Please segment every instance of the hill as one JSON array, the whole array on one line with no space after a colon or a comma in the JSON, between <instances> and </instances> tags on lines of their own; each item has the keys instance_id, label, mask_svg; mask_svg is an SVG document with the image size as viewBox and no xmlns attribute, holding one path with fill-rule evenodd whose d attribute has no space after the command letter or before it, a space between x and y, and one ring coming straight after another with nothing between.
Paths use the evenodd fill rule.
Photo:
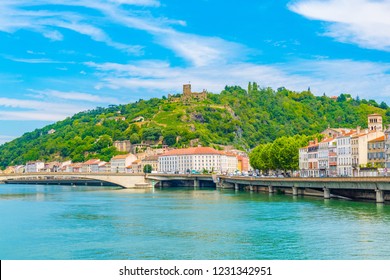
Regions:
<instances>
[{"instance_id":1,"label":"hill","mask_svg":"<svg viewBox=\"0 0 390 280\"><path fill-rule=\"evenodd\" d=\"M282 136L290 136L300 134L311 135L319 132L328 127L346 127L367 126L367 114L378 113L383 115L385 123L389 123L390 109L383 101L379 106L374 100L354 99L349 94L342 94L336 99L325 96L314 96L310 91L296 92L281 88L274 90L270 88L258 89L256 83L250 84L247 91L237 86L228 86L219 94L207 93L207 98L184 98L180 94L167 98L154 98L123 105L118 105L81 112L64 120L28 133L0 147L0 167L19 164L32 160L58 160L71 159L76 162L98 157L107 161L114 155L119 153L112 144L117 140L129 140L133 143L145 142L157 145L166 144L170 146L182 147L199 144L212 146L218 148L222 145L233 145L238 148L250 149L261 143L268 143Z\"/></svg>"}]
</instances>

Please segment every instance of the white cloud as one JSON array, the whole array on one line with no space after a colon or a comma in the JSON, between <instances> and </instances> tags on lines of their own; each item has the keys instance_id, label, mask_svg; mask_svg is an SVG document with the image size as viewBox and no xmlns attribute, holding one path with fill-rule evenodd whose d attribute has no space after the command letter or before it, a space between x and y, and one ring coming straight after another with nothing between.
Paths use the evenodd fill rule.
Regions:
<instances>
[{"instance_id":1,"label":"white cloud","mask_svg":"<svg viewBox=\"0 0 390 280\"><path fill-rule=\"evenodd\" d=\"M109 0L110 2L118 4L136 5L141 6L147 6L158 7L161 5L159 1L153 0Z\"/></svg>"},{"instance_id":2,"label":"white cloud","mask_svg":"<svg viewBox=\"0 0 390 280\"><path fill-rule=\"evenodd\" d=\"M196 66L204 66L208 64L230 61L238 57L243 58L248 51L244 46L215 37L209 37L185 33L177 31L170 26L175 25L186 26L184 20L175 20L162 17L158 18L152 17L147 11L140 12L122 7L122 4L158 7L161 2L153 0L116 0L104 1L100 0L90 1L86 0L72 1L58 0L34 1L21 0L14 2L0 2L0 30L11 32L21 29L26 29L41 33L46 37L54 41L64 40L64 36L58 29L67 29L88 36L95 41L102 42L114 48L131 54L142 55L144 50L140 45L130 45L115 41L108 35L109 31L105 30L107 21L127 28L145 31L155 37L155 43L173 51L175 55ZM55 10L31 10L29 6L39 7L44 4L60 4L66 6L86 7L101 12L103 16L92 16L85 13L81 14L73 10L59 12Z\"/></svg>"},{"instance_id":3,"label":"white cloud","mask_svg":"<svg viewBox=\"0 0 390 280\"><path fill-rule=\"evenodd\" d=\"M9 121L10 120L31 121L57 121L62 120L69 116L67 113L46 112L28 111L1 111L0 109L0 120L5 120Z\"/></svg>"},{"instance_id":4,"label":"white cloud","mask_svg":"<svg viewBox=\"0 0 390 280\"><path fill-rule=\"evenodd\" d=\"M52 40L53 41L61 41L63 40L63 36L59 31L55 30L47 30L49 31L44 31L43 33L44 37L45 37Z\"/></svg>"},{"instance_id":5,"label":"white cloud","mask_svg":"<svg viewBox=\"0 0 390 280\"><path fill-rule=\"evenodd\" d=\"M45 55L45 52L40 52L29 50L25 51L29 54L34 55Z\"/></svg>"},{"instance_id":6,"label":"white cloud","mask_svg":"<svg viewBox=\"0 0 390 280\"><path fill-rule=\"evenodd\" d=\"M52 99L56 100L60 99L67 100L80 101L84 101L92 103L119 103L118 99L114 98L106 97L99 96L87 93L72 91L66 92L68 91L48 90L34 90L30 89L31 92L38 94L39 95L35 97L41 98L45 98L49 97Z\"/></svg>"},{"instance_id":7,"label":"white cloud","mask_svg":"<svg viewBox=\"0 0 390 280\"><path fill-rule=\"evenodd\" d=\"M7 142L11 141L16 138L16 136L2 135L0 135L0 145L1 145Z\"/></svg>"},{"instance_id":8,"label":"white cloud","mask_svg":"<svg viewBox=\"0 0 390 280\"><path fill-rule=\"evenodd\" d=\"M13 61L18 62L34 64L52 64L65 63L65 62L58 61L46 58L17 58L9 56L6 56L5 58ZM72 62L68 62L66 63L71 63Z\"/></svg>"},{"instance_id":9,"label":"white cloud","mask_svg":"<svg viewBox=\"0 0 390 280\"><path fill-rule=\"evenodd\" d=\"M49 0L43 1L33 1L20 0L18 1L4 1L0 2L0 31L12 33L18 30L23 29L41 33L45 37L53 41L60 41L64 39L63 34L57 29L61 28L71 30L80 34L85 35L96 41L105 43L110 46L129 53L140 54L142 47L137 45L129 45L113 41L106 33L103 29L98 27L105 20L91 17L87 14L83 14L75 12L66 11L58 12L56 9L52 10L32 10L31 7L35 8L46 4L83 7L95 9L109 8L116 9L117 3L108 4L103 1L90 1L86 0L74 1ZM157 1L134 1L135 4L140 5L144 2L145 5L151 5ZM95 24L90 24L91 20Z\"/></svg>"},{"instance_id":10,"label":"white cloud","mask_svg":"<svg viewBox=\"0 0 390 280\"><path fill-rule=\"evenodd\" d=\"M1 98L0 96L0 120L24 120L29 121L33 120L46 121L56 121L61 120L75 113L88 109L88 107L84 104L80 104L80 105L61 102L53 102L30 100L25 99Z\"/></svg>"},{"instance_id":11,"label":"white cloud","mask_svg":"<svg viewBox=\"0 0 390 280\"><path fill-rule=\"evenodd\" d=\"M386 0L327 0L323 1L317 0L300 0L289 5L290 10L295 12L310 19L323 21L329 23L327 30L324 35L330 36L341 42L354 43L361 47L366 48L390 51L390 1Z\"/></svg>"}]
</instances>

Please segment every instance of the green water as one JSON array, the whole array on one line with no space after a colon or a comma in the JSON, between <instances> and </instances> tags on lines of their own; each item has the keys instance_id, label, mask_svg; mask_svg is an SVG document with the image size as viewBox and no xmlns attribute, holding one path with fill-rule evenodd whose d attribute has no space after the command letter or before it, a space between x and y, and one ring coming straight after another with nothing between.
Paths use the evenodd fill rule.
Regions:
<instances>
[{"instance_id":1,"label":"green water","mask_svg":"<svg viewBox=\"0 0 390 280\"><path fill-rule=\"evenodd\" d=\"M331 200L256 193L199 189L127 190L99 187L85 187L26 185L0 185L0 259L203 259L364 259L390 259L390 205L378 205L371 203Z\"/></svg>"}]
</instances>

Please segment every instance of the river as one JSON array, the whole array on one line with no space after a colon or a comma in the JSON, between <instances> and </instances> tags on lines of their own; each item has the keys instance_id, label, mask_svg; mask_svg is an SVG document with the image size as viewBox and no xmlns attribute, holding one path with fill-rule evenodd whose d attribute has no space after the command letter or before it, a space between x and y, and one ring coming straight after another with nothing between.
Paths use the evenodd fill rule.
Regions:
<instances>
[{"instance_id":1,"label":"river","mask_svg":"<svg viewBox=\"0 0 390 280\"><path fill-rule=\"evenodd\" d=\"M150 260L181 259L213 259L217 260L232 259L266 259L277 260L310 259L314 260L325 259L333 260L352 259L390 259L390 243L387 238L390 231L390 205L378 205L371 203L336 200L325 200L317 198L227 190L178 188L174 189L134 190L103 187L82 187L37 185L4 185L0 186L0 259L48 259L75 260L88 259L133 259Z\"/></svg>"}]
</instances>

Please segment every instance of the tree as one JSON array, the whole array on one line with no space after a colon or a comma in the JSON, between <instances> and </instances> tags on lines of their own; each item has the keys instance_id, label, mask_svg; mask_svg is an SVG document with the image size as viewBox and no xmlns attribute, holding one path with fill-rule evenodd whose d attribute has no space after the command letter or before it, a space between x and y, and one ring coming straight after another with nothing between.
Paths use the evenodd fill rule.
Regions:
<instances>
[{"instance_id":1,"label":"tree","mask_svg":"<svg viewBox=\"0 0 390 280\"><path fill-rule=\"evenodd\" d=\"M140 138L138 134L139 133L133 133L130 137L130 141L133 145L134 144L140 143Z\"/></svg>"},{"instance_id":2,"label":"tree","mask_svg":"<svg viewBox=\"0 0 390 280\"><path fill-rule=\"evenodd\" d=\"M257 90L258 92L258 86L256 82L253 82L252 89L252 91L256 92Z\"/></svg>"},{"instance_id":3,"label":"tree","mask_svg":"<svg viewBox=\"0 0 390 280\"><path fill-rule=\"evenodd\" d=\"M249 95L252 91L252 84L250 81L248 84L248 93Z\"/></svg>"},{"instance_id":4,"label":"tree","mask_svg":"<svg viewBox=\"0 0 390 280\"><path fill-rule=\"evenodd\" d=\"M146 173L151 173L152 171L152 166L150 164L146 164L143 169L143 172Z\"/></svg>"},{"instance_id":5,"label":"tree","mask_svg":"<svg viewBox=\"0 0 390 280\"><path fill-rule=\"evenodd\" d=\"M389 107L388 106L384 101L382 101L379 106L381 108L385 110Z\"/></svg>"},{"instance_id":6,"label":"tree","mask_svg":"<svg viewBox=\"0 0 390 280\"><path fill-rule=\"evenodd\" d=\"M153 127L149 128L145 128L142 133L142 138L145 140L150 140L154 141L158 140L161 135L162 135L161 128L159 127Z\"/></svg>"},{"instance_id":7,"label":"tree","mask_svg":"<svg viewBox=\"0 0 390 280\"><path fill-rule=\"evenodd\" d=\"M171 146L175 145L176 143L176 135L174 134L166 134L168 135L164 136L164 141L166 145Z\"/></svg>"}]
</instances>

